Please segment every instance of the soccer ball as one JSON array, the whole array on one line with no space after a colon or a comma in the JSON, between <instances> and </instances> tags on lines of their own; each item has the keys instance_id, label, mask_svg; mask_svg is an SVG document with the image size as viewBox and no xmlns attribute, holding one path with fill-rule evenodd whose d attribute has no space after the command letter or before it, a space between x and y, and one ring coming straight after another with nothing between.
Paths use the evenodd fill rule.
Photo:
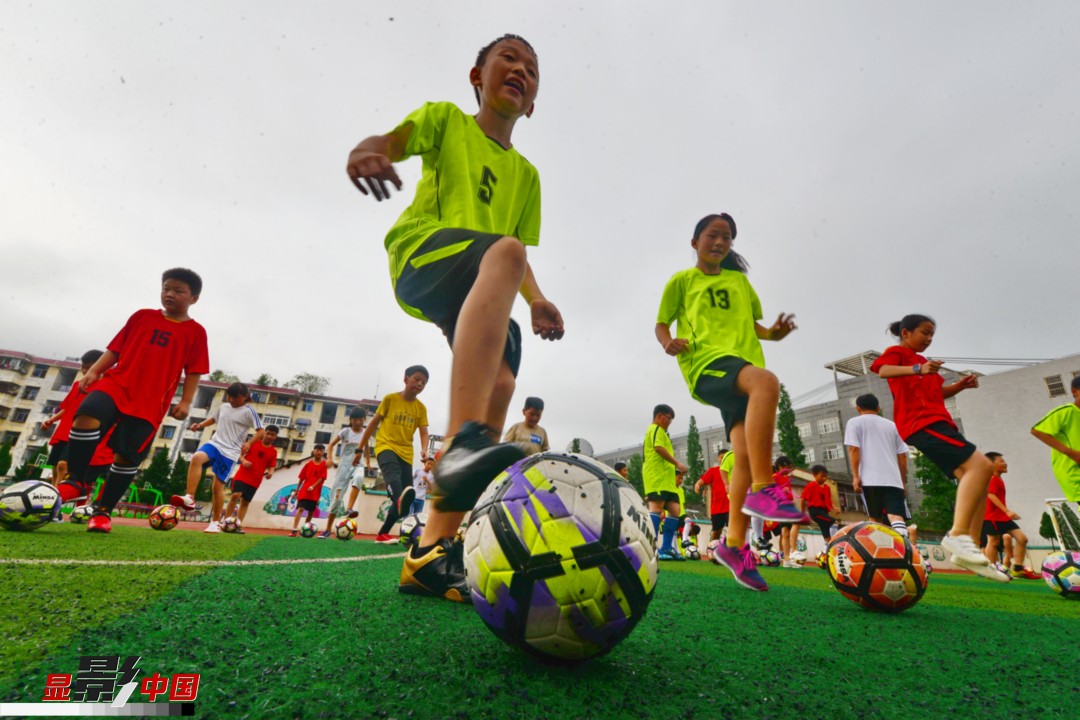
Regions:
<instances>
[{"instance_id":1,"label":"soccer ball","mask_svg":"<svg viewBox=\"0 0 1080 720\"><path fill-rule=\"evenodd\" d=\"M474 508L464 542L466 572L475 611L495 635L511 645L547 661L580 661L607 653L628 635L645 614L657 580L656 541L646 505L633 487L605 465L581 454L551 452L529 456L509 468L490 485Z\"/></svg>"},{"instance_id":2,"label":"soccer ball","mask_svg":"<svg viewBox=\"0 0 1080 720\"><path fill-rule=\"evenodd\" d=\"M781 557L779 553L771 549L766 549L759 552L760 564L761 564L767 567L778 567L781 562Z\"/></svg>"},{"instance_id":3,"label":"soccer ball","mask_svg":"<svg viewBox=\"0 0 1080 720\"><path fill-rule=\"evenodd\" d=\"M337 521L334 525L333 534L337 539L345 541L351 540L354 535L357 531L357 525L355 521L349 518L345 518Z\"/></svg>"},{"instance_id":4,"label":"soccer ball","mask_svg":"<svg viewBox=\"0 0 1080 720\"><path fill-rule=\"evenodd\" d=\"M93 513L93 507L88 504L75 507L69 515L69 522L76 524L83 524L87 522Z\"/></svg>"},{"instance_id":5,"label":"soccer ball","mask_svg":"<svg viewBox=\"0 0 1080 720\"><path fill-rule=\"evenodd\" d=\"M817 555L816 560L817 566L822 569L828 569L828 556L826 552L822 551Z\"/></svg>"},{"instance_id":6,"label":"soccer ball","mask_svg":"<svg viewBox=\"0 0 1080 720\"><path fill-rule=\"evenodd\" d=\"M313 521L309 521L302 524L300 528L300 535L305 538L313 538L318 532L318 526Z\"/></svg>"},{"instance_id":7,"label":"soccer ball","mask_svg":"<svg viewBox=\"0 0 1080 720\"><path fill-rule=\"evenodd\" d=\"M60 493L52 484L39 480L27 480L12 485L0 492L0 523L7 529L21 531L31 531L50 523L54 518L59 516L62 503Z\"/></svg>"},{"instance_id":8,"label":"soccer ball","mask_svg":"<svg viewBox=\"0 0 1080 720\"><path fill-rule=\"evenodd\" d=\"M865 608L892 613L897 613L913 607L922 597L926 590L927 578L922 557L906 538L891 528L875 522L863 522L845 527L841 534L831 540L828 546L828 570L833 583L843 596Z\"/></svg>"},{"instance_id":9,"label":"soccer ball","mask_svg":"<svg viewBox=\"0 0 1080 720\"><path fill-rule=\"evenodd\" d=\"M1042 575L1047 584L1057 593L1067 599L1080 600L1080 552L1070 551L1058 551L1048 555L1042 563Z\"/></svg>"},{"instance_id":10,"label":"soccer ball","mask_svg":"<svg viewBox=\"0 0 1080 720\"><path fill-rule=\"evenodd\" d=\"M992 565L999 573L1007 578L1006 582L1011 582L1013 578L1009 571L1009 568L1005 565L999 562L992 563Z\"/></svg>"},{"instance_id":11,"label":"soccer ball","mask_svg":"<svg viewBox=\"0 0 1080 720\"><path fill-rule=\"evenodd\" d=\"M929 577L933 572L933 566L931 561L929 557L924 555L923 558L923 563L926 576Z\"/></svg>"},{"instance_id":12,"label":"soccer ball","mask_svg":"<svg viewBox=\"0 0 1080 720\"><path fill-rule=\"evenodd\" d=\"M179 509L171 505L162 505L155 508L148 517L148 521L151 528L164 531L174 528L178 523L180 519L180 513Z\"/></svg>"},{"instance_id":13,"label":"soccer ball","mask_svg":"<svg viewBox=\"0 0 1080 720\"><path fill-rule=\"evenodd\" d=\"M413 514L406 517L401 521L399 539L400 544L406 547L410 547L418 543L426 523L426 515L418 514Z\"/></svg>"},{"instance_id":14,"label":"soccer ball","mask_svg":"<svg viewBox=\"0 0 1080 720\"><path fill-rule=\"evenodd\" d=\"M240 531L242 526L241 522L237 516L229 516L222 523L222 530L227 533L236 533Z\"/></svg>"},{"instance_id":15,"label":"soccer ball","mask_svg":"<svg viewBox=\"0 0 1080 720\"><path fill-rule=\"evenodd\" d=\"M699 549L697 545L692 545L684 548L684 555L687 560L700 560L701 557Z\"/></svg>"},{"instance_id":16,"label":"soccer ball","mask_svg":"<svg viewBox=\"0 0 1080 720\"><path fill-rule=\"evenodd\" d=\"M720 563L715 559L714 554L715 549L720 546L721 540L718 539L710 541L706 549L706 553L710 561L714 564L719 565Z\"/></svg>"}]
</instances>

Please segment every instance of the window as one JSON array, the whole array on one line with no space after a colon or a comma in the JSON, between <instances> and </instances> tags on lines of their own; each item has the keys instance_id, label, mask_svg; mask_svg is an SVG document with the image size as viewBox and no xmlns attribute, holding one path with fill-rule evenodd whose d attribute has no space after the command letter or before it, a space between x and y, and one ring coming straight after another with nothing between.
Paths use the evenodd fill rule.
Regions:
<instances>
[{"instance_id":1,"label":"window","mask_svg":"<svg viewBox=\"0 0 1080 720\"><path fill-rule=\"evenodd\" d=\"M284 449L288 447L289 441L286 437L279 437L274 443L274 447L278 449Z\"/></svg>"},{"instance_id":2,"label":"window","mask_svg":"<svg viewBox=\"0 0 1080 720\"><path fill-rule=\"evenodd\" d=\"M165 439L173 439L176 430L175 426L163 425L161 429L160 436Z\"/></svg>"},{"instance_id":3,"label":"window","mask_svg":"<svg viewBox=\"0 0 1080 720\"><path fill-rule=\"evenodd\" d=\"M823 459L826 460L835 460L843 458L843 446L840 444L833 444L824 446Z\"/></svg>"},{"instance_id":4,"label":"window","mask_svg":"<svg viewBox=\"0 0 1080 720\"><path fill-rule=\"evenodd\" d=\"M315 403L311 400L302 400L302 410L305 412L314 412L314 407Z\"/></svg>"},{"instance_id":5,"label":"window","mask_svg":"<svg viewBox=\"0 0 1080 720\"><path fill-rule=\"evenodd\" d=\"M286 416L280 416L268 414L261 415L262 422L264 426L275 425L281 428L288 428L290 418Z\"/></svg>"},{"instance_id":6,"label":"window","mask_svg":"<svg viewBox=\"0 0 1080 720\"><path fill-rule=\"evenodd\" d=\"M829 418L818 421L818 431L821 435L839 432L840 428L840 422L838 418Z\"/></svg>"},{"instance_id":7,"label":"window","mask_svg":"<svg viewBox=\"0 0 1080 720\"><path fill-rule=\"evenodd\" d=\"M42 411L46 416L50 416L56 413L59 409L59 403L53 402L49 402L44 406Z\"/></svg>"},{"instance_id":8,"label":"window","mask_svg":"<svg viewBox=\"0 0 1080 720\"><path fill-rule=\"evenodd\" d=\"M320 418L320 422L326 424L334 424L337 413L338 405L335 403L323 402Z\"/></svg>"},{"instance_id":9,"label":"window","mask_svg":"<svg viewBox=\"0 0 1080 720\"><path fill-rule=\"evenodd\" d=\"M1058 397L1066 395L1066 391L1062 379L1060 375L1053 375L1055 376L1045 377L1044 380L1051 398Z\"/></svg>"},{"instance_id":10,"label":"window","mask_svg":"<svg viewBox=\"0 0 1080 720\"><path fill-rule=\"evenodd\" d=\"M278 405L289 406L293 405L291 398L285 395L274 395L274 404Z\"/></svg>"},{"instance_id":11,"label":"window","mask_svg":"<svg viewBox=\"0 0 1080 720\"><path fill-rule=\"evenodd\" d=\"M327 445L331 440L332 434L329 432L316 432L315 437L315 442L318 444L322 444Z\"/></svg>"},{"instance_id":12,"label":"window","mask_svg":"<svg viewBox=\"0 0 1080 720\"><path fill-rule=\"evenodd\" d=\"M266 394L262 392L252 391L251 394L251 401L257 403L266 403Z\"/></svg>"},{"instance_id":13,"label":"window","mask_svg":"<svg viewBox=\"0 0 1080 720\"><path fill-rule=\"evenodd\" d=\"M21 434L17 432L6 431L0 440L0 444L8 444L12 446L16 445L18 442Z\"/></svg>"},{"instance_id":14,"label":"window","mask_svg":"<svg viewBox=\"0 0 1080 720\"><path fill-rule=\"evenodd\" d=\"M30 409L26 408L16 408L12 416L12 422L22 423L28 419L30 413Z\"/></svg>"},{"instance_id":15,"label":"window","mask_svg":"<svg viewBox=\"0 0 1080 720\"><path fill-rule=\"evenodd\" d=\"M804 457L808 463L815 463L815 453L813 447L808 447L804 449Z\"/></svg>"},{"instance_id":16,"label":"window","mask_svg":"<svg viewBox=\"0 0 1080 720\"><path fill-rule=\"evenodd\" d=\"M35 365L32 373L32 377L37 378L42 378L46 377L48 370L48 365Z\"/></svg>"},{"instance_id":17,"label":"window","mask_svg":"<svg viewBox=\"0 0 1080 720\"><path fill-rule=\"evenodd\" d=\"M189 455L197 451L200 443L198 439L190 438L182 440L181 448L181 452Z\"/></svg>"},{"instance_id":18,"label":"window","mask_svg":"<svg viewBox=\"0 0 1080 720\"><path fill-rule=\"evenodd\" d=\"M302 453L304 449L304 441L300 439L297 439L292 441L290 452L297 453Z\"/></svg>"},{"instance_id":19,"label":"window","mask_svg":"<svg viewBox=\"0 0 1080 720\"><path fill-rule=\"evenodd\" d=\"M40 386L25 386L22 396L23 399L31 400L35 400L40 390Z\"/></svg>"},{"instance_id":20,"label":"window","mask_svg":"<svg viewBox=\"0 0 1080 720\"><path fill-rule=\"evenodd\" d=\"M800 438L804 439L810 437L812 432L812 424L808 422L797 424L798 434Z\"/></svg>"}]
</instances>

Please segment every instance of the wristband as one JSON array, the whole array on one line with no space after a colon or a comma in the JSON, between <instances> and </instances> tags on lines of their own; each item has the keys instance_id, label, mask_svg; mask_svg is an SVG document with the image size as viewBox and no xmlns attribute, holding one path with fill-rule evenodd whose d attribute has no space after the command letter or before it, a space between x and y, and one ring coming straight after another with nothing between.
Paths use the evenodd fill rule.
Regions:
<instances>
[{"instance_id":1,"label":"wristband","mask_svg":"<svg viewBox=\"0 0 1080 720\"><path fill-rule=\"evenodd\" d=\"M922 367L921 363L917 363L912 366L913 374L916 375L921 375L921 367Z\"/></svg>"}]
</instances>

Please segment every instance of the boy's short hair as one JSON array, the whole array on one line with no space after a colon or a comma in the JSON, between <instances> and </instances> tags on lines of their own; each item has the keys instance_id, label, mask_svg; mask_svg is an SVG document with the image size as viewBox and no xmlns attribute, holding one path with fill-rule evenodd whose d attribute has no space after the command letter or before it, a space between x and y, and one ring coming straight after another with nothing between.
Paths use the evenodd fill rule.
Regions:
<instances>
[{"instance_id":1,"label":"boy's short hair","mask_svg":"<svg viewBox=\"0 0 1080 720\"><path fill-rule=\"evenodd\" d=\"M617 472L628 467L625 462L619 461L614 464L613 469Z\"/></svg>"},{"instance_id":2,"label":"boy's short hair","mask_svg":"<svg viewBox=\"0 0 1080 720\"><path fill-rule=\"evenodd\" d=\"M89 367L93 365L104 354L102 350L92 349L83 354L80 359L82 366Z\"/></svg>"},{"instance_id":3,"label":"boy's short hair","mask_svg":"<svg viewBox=\"0 0 1080 720\"><path fill-rule=\"evenodd\" d=\"M201 294L202 286L202 281L200 276L192 270L178 267L166 270L162 275L162 283L170 279L178 280L187 284L193 295L197 296Z\"/></svg>"},{"instance_id":4,"label":"boy's short hair","mask_svg":"<svg viewBox=\"0 0 1080 720\"><path fill-rule=\"evenodd\" d=\"M540 411L544 411L544 401L538 397L530 396L525 399L524 408L526 410L531 409L535 409Z\"/></svg>"},{"instance_id":5,"label":"boy's short hair","mask_svg":"<svg viewBox=\"0 0 1080 720\"><path fill-rule=\"evenodd\" d=\"M279 433L279 426L271 424L264 427L264 433L267 434L275 434L275 435Z\"/></svg>"},{"instance_id":6,"label":"boy's short hair","mask_svg":"<svg viewBox=\"0 0 1080 720\"><path fill-rule=\"evenodd\" d=\"M856 407L863 410L876 411L880 409L880 401L875 395L869 393L858 396L856 399Z\"/></svg>"},{"instance_id":7,"label":"boy's short hair","mask_svg":"<svg viewBox=\"0 0 1080 720\"><path fill-rule=\"evenodd\" d=\"M1071 384L1071 390L1080 390L1080 374L1073 377Z\"/></svg>"},{"instance_id":8,"label":"boy's short hair","mask_svg":"<svg viewBox=\"0 0 1080 720\"><path fill-rule=\"evenodd\" d=\"M812 466L810 470L812 475L816 475L820 473L824 473L827 474L828 472L827 468L823 465L819 464L815 464L817 465Z\"/></svg>"},{"instance_id":9,"label":"boy's short hair","mask_svg":"<svg viewBox=\"0 0 1080 720\"><path fill-rule=\"evenodd\" d=\"M997 458L1002 457L1002 453L994 451L985 452L985 456L992 462L996 460Z\"/></svg>"},{"instance_id":10,"label":"boy's short hair","mask_svg":"<svg viewBox=\"0 0 1080 720\"><path fill-rule=\"evenodd\" d=\"M792 462L789 457L785 455L781 455L776 458L774 465L774 470L778 470L780 467L784 467L793 466Z\"/></svg>"},{"instance_id":11,"label":"boy's short hair","mask_svg":"<svg viewBox=\"0 0 1080 720\"><path fill-rule=\"evenodd\" d=\"M696 536L700 534L700 525L694 524L691 528L689 534L691 536Z\"/></svg>"},{"instance_id":12,"label":"boy's short hair","mask_svg":"<svg viewBox=\"0 0 1080 720\"><path fill-rule=\"evenodd\" d=\"M409 377L417 373L422 373L426 378L430 379L430 375L427 369L422 365L413 365L406 368L405 373L405 377Z\"/></svg>"},{"instance_id":13,"label":"boy's short hair","mask_svg":"<svg viewBox=\"0 0 1080 720\"><path fill-rule=\"evenodd\" d=\"M525 39L519 35L507 33L489 43L480 49L476 58L475 67L479 68L483 67L491 50L500 42L507 40L516 40L524 44L536 60L538 60L537 53L531 44ZM474 94L478 103L481 102L478 88L474 87Z\"/></svg>"},{"instance_id":14,"label":"boy's short hair","mask_svg":"<svg viewBox=\"0 0 1080 720\"><path fill-rule=\"evenodd\" d=\"M361 407L358 406L351 409L349 415L350 420L353 419L365 419L367 415L366 411Z\"/></svg>"},{"instance_id":15,"label":"boy's short hair","mask_svg":"<svg viewBox=\"0 0 1080 720\"><path fill-rule=\"evenodd\" d=\"M654 419L656 416L661 414L670 415L674 418L675 413L673 409L668 405L662 403L655 406L653 412Z\"/></svg>"},{"instance_id":16,"label":"boy's short hair","mask_svg":"<svg viewBox=\"0 0 1080 720\"><path fill-rule=\"evenodd\" d=\"M314 445L313 450L325 450L325 446L321 443L318 443Z\"/></svg>"},{"instance_id":17,"label":"boy's short hair","mask_svg":"<svg viewBox=\"0 0 1080 720\"><path fill-rule=\"evenodd\" d=\"M226 392L226 397L235 397L239 396L244 397L250 397L250 391L246 384L239 382L234 382L227 387Z\"/></svg>"}]
</instances>

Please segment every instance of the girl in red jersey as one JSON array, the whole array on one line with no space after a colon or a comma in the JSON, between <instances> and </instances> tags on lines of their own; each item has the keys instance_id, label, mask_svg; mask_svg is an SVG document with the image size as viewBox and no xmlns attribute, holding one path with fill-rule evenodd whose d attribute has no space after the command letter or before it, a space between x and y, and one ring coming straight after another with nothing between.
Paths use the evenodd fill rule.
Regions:
<instances>
[{"instance_id":1,"label":"girl in red jersey","mask_svg":"<svg viewBox=\"0 0 1080 720\"><path fill-rule=\"evenodd\" d=\"M979 536L992 466L989 460L961 435L943 401L966 389L978 387L978 378L972 374L962 376L954 383L946 385L940 373L942 361L928 359L921 354L931 345L936 329L936 322L926 315L912 314L890 325L889 331L901 341L898 345L889 348L871 365L871 370L887 381L894 398L894 421L901 436L907 444L915 447L937 465L942 471L958 479L953 525L941 544L952 556L953 563L990 579L1006 582L1010 579L992 566L971 537Z\"/></svg>"}]
</instances>

